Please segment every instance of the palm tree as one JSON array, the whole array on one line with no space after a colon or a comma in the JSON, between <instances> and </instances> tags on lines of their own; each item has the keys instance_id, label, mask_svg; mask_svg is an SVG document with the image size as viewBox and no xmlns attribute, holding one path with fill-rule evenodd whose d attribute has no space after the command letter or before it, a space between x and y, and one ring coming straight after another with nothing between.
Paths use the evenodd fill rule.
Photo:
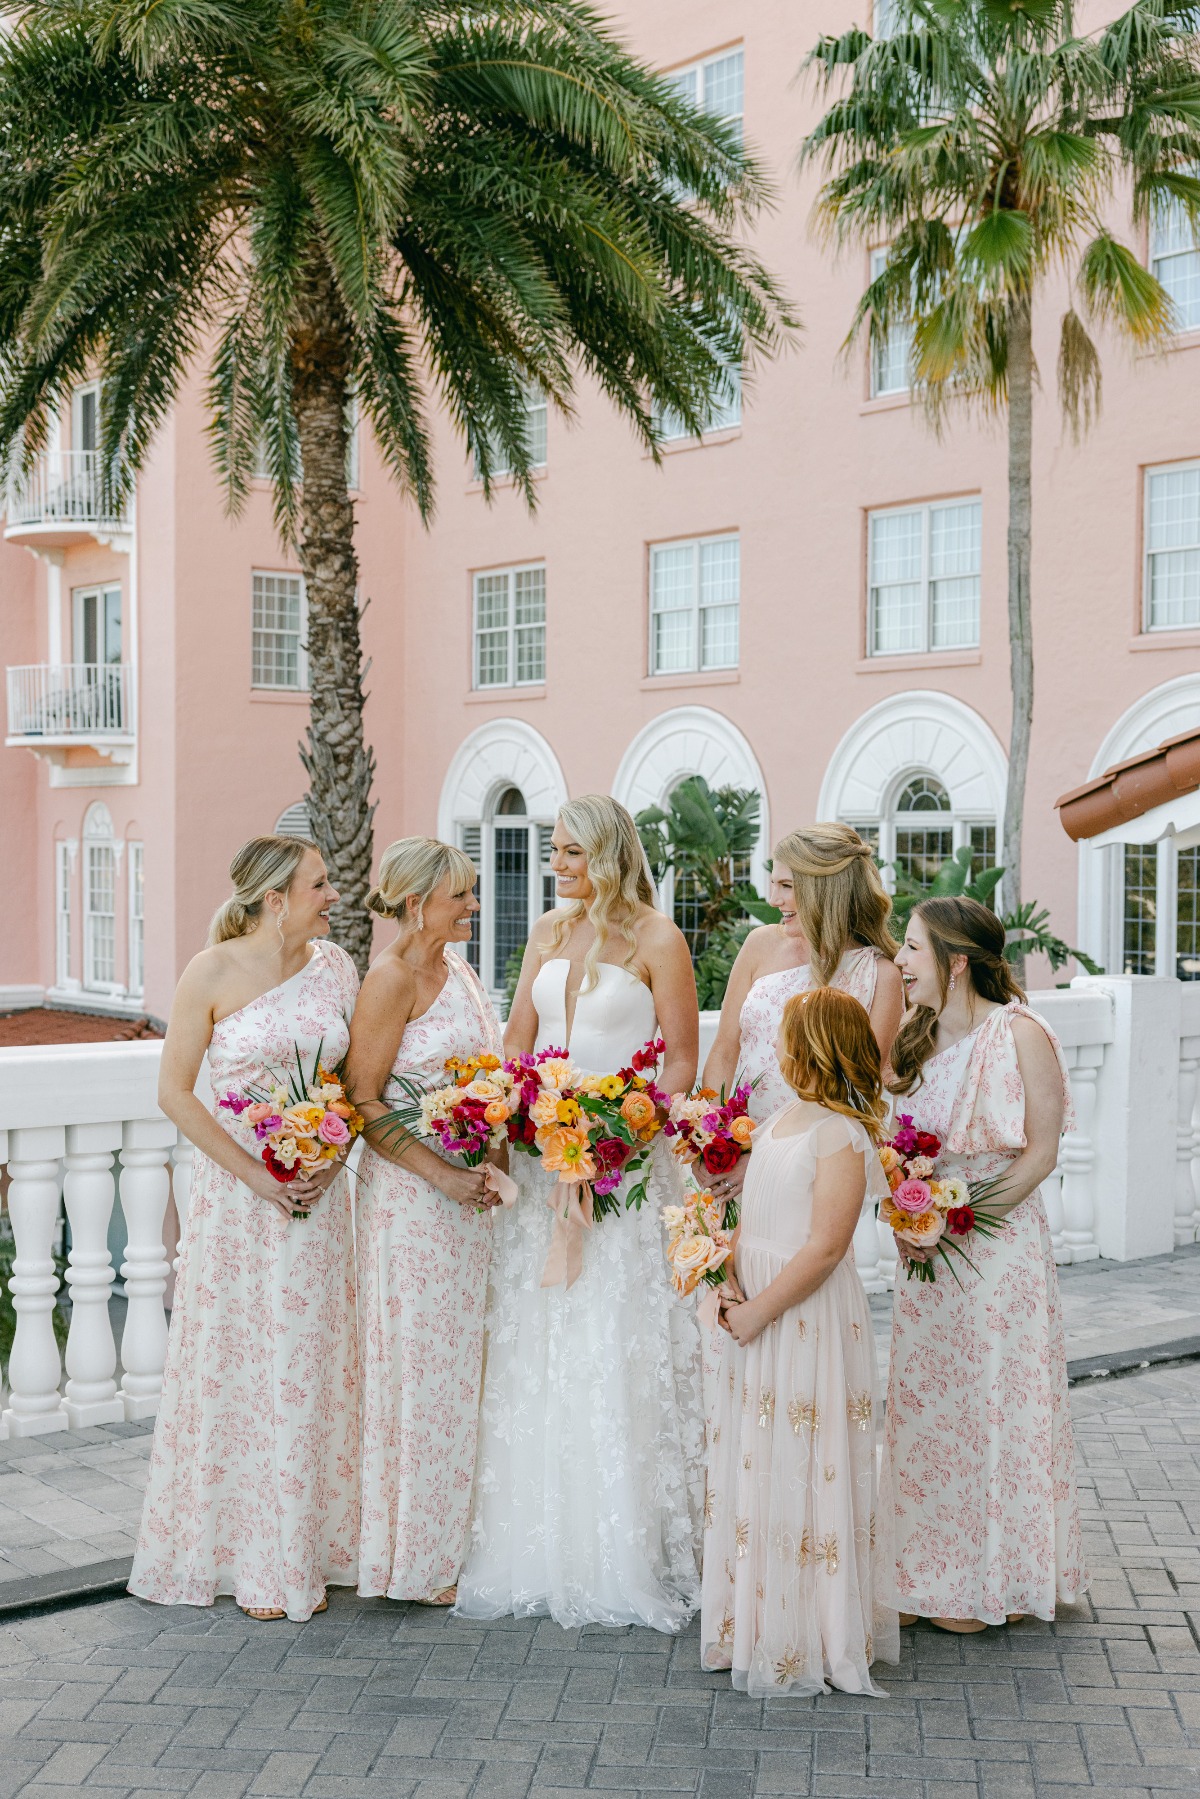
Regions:
<instances>
[{"instance_id":1,"label":"palm tree","mask_svg":"<svg viewBox=\"0 0 1200 1799\"><path fill-rule=\"evenodd\" d=\"M735 129L700 113L646 69L577 0L490 0L484 7L413 0L0 0L16 22L0 53L0 457L32 457L45 443L49 419L84 374L103 378L101 461L106 503L128 490L190 365L207 354L212 450L231 512L241 507L257 455L265 455L281 535L296 546L307 585L312 709L304 757L314 832L343 895L336 935L363 967L370 935L361 903L371 872L373 757L365 742L353 510L346 484L346 403L353 392L393 477L427 519L434 494L426 416L434 403L449 412L489 492L495 471L509 470L533 503L524 393L535 382L567 414L581 379L599 388L656 454L655 413L671 411L699 430L732 362L780 343L793 324L776 286L740 238L769 195Z\"/></svg>"},{"instance_id":2,"label":"palm tree","mask_svg":"<svg viewBox=\"0 0 1200 1799\"><path fill-rule=\"evenodd\" d=\"M1104 29L1077 37L1071 0L896 0L894 34L875 42L861 30L821 39L806 61L824 89L841 91L804 143L800 157L825 171L814 217L829 241L890 245L886 263L858 301L846 347L864 332L880 347L896 329L912 329L912 382L936 426L956 401L1008 414L1008 581L1012 714L1003 846L1007 911L1020 910L1022 826L1033 704L1033 648L1031 620L1032 420L1037 371L1032 344L1033 301L1047 281L1069 277L1074 295L1059 324L1058 393L1065 416L1077 435L1093 420L1101 397L1101 358L1086 324L1116 326L1136 347L1158 346L1172 330L1172 307L1166 292L1108 223L1131 191L1134 221L1144 222L1155 206L1175 201L1200 222L1200 46L1196 0L1141 0Z\"/></svg>"}]
</instances>

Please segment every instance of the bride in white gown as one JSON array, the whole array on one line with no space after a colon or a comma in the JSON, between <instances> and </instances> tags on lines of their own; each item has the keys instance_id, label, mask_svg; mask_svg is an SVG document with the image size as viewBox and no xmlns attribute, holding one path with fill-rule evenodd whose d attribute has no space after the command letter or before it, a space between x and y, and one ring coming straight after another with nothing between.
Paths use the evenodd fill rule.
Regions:
<instances>
[{"instance_id":1,"label":"bride in white gown","mask_svg":"<svg viewBox=\"0 0 1200 1799\"><path fill-rule=\"evenodd\" d=\"M691 1305L674 1298L665 1261L659 1209L677 1198L680 1180L662 1138L655 1143L647 1200L639 1210L620 1210L582 1234L583 1271L571 1286L541 1286L555 1217L546 1201L554 1181L533 1158L514 1154L512 1170L522 1189L516 1205L495 1217L488 1302L485 1375L469 1557L458 1581L457 1613L476 1618L548 1614L566 1628L590 1622L679 1630L698 1606L704 1448L698 1333ZM590 796L564 805L554 830L552 864L562 905L539 921L531 935L504 1043L509 1056L551 1046L565 1048L581 1073L615 1073L658 1031L667 1045L658 1085L673 1092L694 1084L698 1044L697 996L686 942L658 908L630 813L607 796Z\"/></svg>"}]
</instances>

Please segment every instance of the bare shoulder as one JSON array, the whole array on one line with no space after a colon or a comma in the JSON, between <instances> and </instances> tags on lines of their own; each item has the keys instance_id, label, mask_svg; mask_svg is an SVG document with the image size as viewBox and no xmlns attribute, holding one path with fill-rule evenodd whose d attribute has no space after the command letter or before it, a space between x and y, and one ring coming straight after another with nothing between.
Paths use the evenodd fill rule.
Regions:
<instances>
[{"instance_id":1,"label":"bare shoulder","mask_svg":"<svg viewBox=\"0 0 1200 1799\"><path fill-rule=\"evenodd\" d=\"M877 990L881 989L895 995L900 995L903 991L903 979L900 971L895 962L881 952L877 952L876 967L876 980Z\"/></svg>"},{"instance_id":2,"label":"bare shoulder","mask_svg":"<svg viewBox=\"0 0 1200 1799\"><path fill-rule=\"evenodd\" d=\"M216 1000L225 986L238 980L239 964L226 942L207 947L193 956L184 969L179 981L177 991L180 996L190 1001Z\"/></svg>"},{"instance_id":3,"label":"bare shoulder","mask_svg":"<svg viewBox=\"0 0 1200 1799\"><path fill-rule=\"evenodd\" d=\"M664 913L647 905L634 921L633 927L640 954L647 960L653 959L658 960L679 952L688 953L686 938L675 922Z\"/></svg>"},{"instance_id":4,"label":"bare shoulder","mask_svg":"<svg viewBox=\"0 0 1200 1799\"><path fill-rule=\"evenodd\" d=\"M1009 1023L1019 1057L1056 1064L1055 1043L1048 1026L1035 1017L1017 1013L1010 1016Z\"/></svg>"},{"instance_id":5,"label":"bare shoulder","mask_svg":"<svg viewBox=\"0 0 1200 1799\"><path fill-rule=\"evenodd\" d=\"M538 917L530 930L528 941L541 949L552 942L556 930L573 922L575 915L572 906L559 906L551 909Z\"/></svg>"},{"instance_id":6,"label":"bare shoulder","mask_svg":"<svg viewBox=\"0 0 1200 1799\"><path fill-rule=\"evenodd\" d=\"M416 989L415 973L409 965L389 950L384 950L371 964L362 983L361 994L370 1001L395 1005L412 996Z\"/></svg>"},{"instance_id":7,"label":"bare shoulder","mask_svg":"<svg viewBox=\"0 0 1200 1799\"><path fill-rule=\"evenodd\" d=\"M754 926L743 941L736 959L747 970L752 973L758 969L771 952L778 941L777 927L771 924L763 923Z\"/></svg>"}]
</instances>

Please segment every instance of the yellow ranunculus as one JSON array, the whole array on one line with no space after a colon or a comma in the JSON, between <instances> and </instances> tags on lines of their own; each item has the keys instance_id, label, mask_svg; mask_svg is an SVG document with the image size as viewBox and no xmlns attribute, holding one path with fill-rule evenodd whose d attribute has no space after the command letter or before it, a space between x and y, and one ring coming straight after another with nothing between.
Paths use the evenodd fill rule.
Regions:
<instances>
[{"instance_id":1,"label":"yellow ranunculus","mask_svg":"<svg viewBox=\"0 0 1200 1799\"><path fill-rule=\"evenodd\" d=\"M618 1075L610 1074L603 1077L599 1083L599 1093L608 1100L614 1100L620 1096L623 1090L624 1084Z\"/></svg>"}]
</instances>

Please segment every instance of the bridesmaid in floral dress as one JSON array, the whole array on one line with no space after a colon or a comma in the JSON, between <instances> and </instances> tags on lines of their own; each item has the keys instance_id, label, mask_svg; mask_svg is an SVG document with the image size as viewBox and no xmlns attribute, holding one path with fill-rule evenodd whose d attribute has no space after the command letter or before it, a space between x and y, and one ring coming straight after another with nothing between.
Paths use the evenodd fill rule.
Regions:
<instances>
[{"instance_id":1,"label":"bridesmaid in floral dress","mask_svg":"<svg viewBox=\"0 0 1200 1799\"><path fill-rule=\"evenodd\" d=\"M335 1065L345 1053L359 979L348 955L328 942L329 909L338 899L315 844L272 835L247 842L230 865L235 894L214 917L208 947L190 963L178 985L163 1053L159 1097L162 1109L198 1148L182 1241L162 1390L130 1593L159 1603L206 1605L228 1592L251 1618L303 1620L326 1607L326 1584L353 1585L358 1570L358 1395L352 1226L347 1176L339 1163L283 1186L263 1167L251 1127L228 1110L210 1113L193 1091L206 1052L215 1095L280 1078L300 1054L304 1068Z\"/></svg>"},{"instance_id":2,"label":"bridesmaid in floral dress","mask_svg":"<svg viewBox=\"0 0 1200 1799\"><path fill-rule=\"evenodd\" d=\"M776 1047L784 1006L794 994L816 986L833 986L854 996L867 1010L885 1065L904 1005L901 980L893 963L896 947L887 927L892 903L883 886L870 846L849 826L828 822L792 832L776 846L768 897L781 913L780 923L752 929L739 953L730 977L715 1039L703 1072L705 1086L728 1090L739 1073L757 1082L750 1100L750 1115L760 1124L794 1098L779 1069ZM721 1201L736 1197L746 1176L747 1160L744 1156L730 1173L711 1183L713 1193Z\"/></svg>"},{"instance_id":3,"label":"bridesmaid in floral dress","mask_svg":"<svg viewBox=\"0 0 1200 1799\"><path fill-rule=\"evenodd\" d=\"M894 1108L943 1140L939 1169L973 1180L1004 1175L1006 1188L989 1209L1006 1213L1001 1231L987 1240L974 1231L964 1242L973 1269L956 1260L957 1281L940 1262L935 1283L897 1277L881 1502L894 1509L896 1540L895 1597L905 1624L922 1615L943 1629L965 1634L1031 1614L1052 1621L1057 1601L1073 1602L1086 1590L1059 1288L1040 1185L1056 1165L1060 1133L1072 1123L1068 1078L1060 1047L1047 1026L1027 1009L1004 956L1005 930L991 910L969 899L930 899L915 909L898 959L912 1005L892 1050Z\"/></svg>"},{"instance_id":4,"label":"bridesmaid in floral dress","mask_svg":"<svg viewBox=\"0 0 1200 1799\"><path fill-rule=\"evenodd\" d=\"M487 1167L472 1169L446 1160L424 1142L400 1148L382 1132L364 1147L357 1182L358 1285L363 1378L362 1510L359 1593L450 1606L467 1542L482 1370L483 1328L495 1193ZM460 849L417 836L389 846L367 905L400 927L365 978L353 1029L346 1081L369 1126L402 1094L388 1080L404 1074L423 1086L445 1085L447 1057L503 1053L500 1027L490 1001L471 968L450 945L470 940L477 869Z\"/></svg>"}]
</instances>

